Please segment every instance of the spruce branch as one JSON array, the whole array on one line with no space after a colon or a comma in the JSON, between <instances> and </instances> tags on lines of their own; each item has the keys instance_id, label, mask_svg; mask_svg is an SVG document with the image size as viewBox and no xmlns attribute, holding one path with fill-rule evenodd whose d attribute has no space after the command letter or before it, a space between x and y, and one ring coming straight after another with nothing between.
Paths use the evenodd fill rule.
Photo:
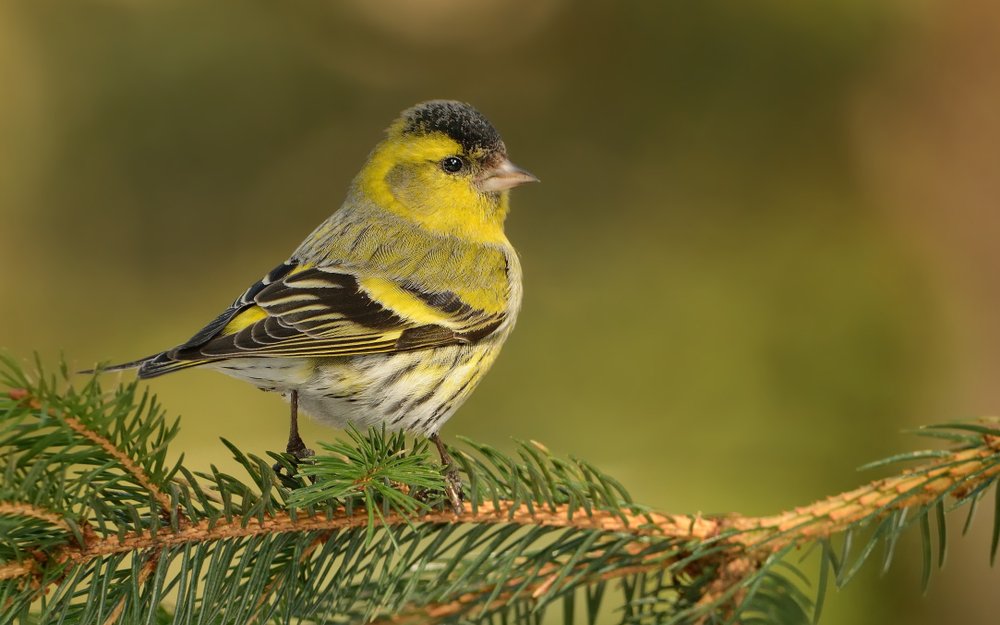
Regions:
<instances>
[{"instance_id":1,"label":"spruce branch","mask_svg":"<svg viewBox=\"0 0 1000 625\"><path fill-rule=\"evenodd\" d=\"M892 561L900 533L915 525L921 530L925 582L945 557L945 523L954 509L967 506L966 530L982 498L1000 474L1000 430L994 422L926 428L921 434L945 439L951 448L900 455L876 464L917 463L900 473L789 511L764 517L663 514L634 503L620 483L584 461L556 457L536 441L519 443L513 456L468 440L449 450L462 469L468 501L457 516L445 502L441 474L424 441L375 429L324 446L326 454L296 468L284 453L261 458L223 441L246 473L240 478L215 469L195 473L166 455L178 426L134 383L105 391L94 378L77 389L63 376L29 375L7 358L0 367L0 444L5 465L0 483L0 622L102 624L147 622L264 623L346 623L535 622L549 607L560 606L569 623L575 614L592 622L613 599L620 623L670 622L683 623L800 623L819 616L826 583L847 584L881 543L883 569ZM807 595L786 555L815 545L821 549L820 589ZM991 559L1000 543L1000 520L995 519ZM286 468L278 475L270 468L275 459Z\"/></svg>"}]
</instances>

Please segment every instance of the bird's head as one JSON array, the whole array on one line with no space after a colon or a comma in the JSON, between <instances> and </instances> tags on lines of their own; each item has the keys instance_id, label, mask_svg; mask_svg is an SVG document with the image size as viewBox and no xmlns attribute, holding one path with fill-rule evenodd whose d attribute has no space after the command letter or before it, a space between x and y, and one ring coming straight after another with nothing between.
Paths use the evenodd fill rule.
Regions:
<instances>
[{"instance_id":1,"label":"bird's head","mask_svg":"<svg viewBox=\"0 0 1000 625\"><path fill-rule=\"evenodd\" d=\"M484 242L503 239L502 225L507 212L507 191L515 186L538 180L535 176L517 167L508 159L506 148L497 131L484 116L470 105L456 101L436 100L419 104L405 111L387 130L387 137L374 149L358 179L360 190L379 206L414 222L435 233L452 235Z\"/></svg>"}]
</instances>

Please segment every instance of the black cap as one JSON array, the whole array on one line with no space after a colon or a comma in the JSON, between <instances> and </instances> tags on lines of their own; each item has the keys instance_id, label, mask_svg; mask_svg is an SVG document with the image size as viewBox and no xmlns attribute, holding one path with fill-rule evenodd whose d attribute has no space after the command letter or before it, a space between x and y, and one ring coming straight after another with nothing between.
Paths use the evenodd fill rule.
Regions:
<instances>
[{"instance_id":1,"label":"black cap","mask_svg":"<svg viewBox=\"0 0 1000 625\"><path fill-rule=\"evenodd\" d=\"M492 125L480 112L470 105L462 102L449 100L434 100L419 104L403 112L402 117L404 121L402 133L422 134L441 132L456 141L467 154L480 150L488 154L497 152L504 153L505 147L497 131Z\"/></svg>"}]
</instances>

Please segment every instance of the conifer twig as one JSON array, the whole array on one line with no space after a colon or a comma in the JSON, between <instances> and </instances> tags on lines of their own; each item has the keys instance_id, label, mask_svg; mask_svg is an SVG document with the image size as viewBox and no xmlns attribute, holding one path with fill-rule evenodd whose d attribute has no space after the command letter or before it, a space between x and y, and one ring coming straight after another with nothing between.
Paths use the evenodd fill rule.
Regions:
<instances>
[{"instance_id":1,"label":"conifer twig","mask_svg":"<svg viewBox=\"0 0 1000 625\"><path fill-rule=\"evenodd\" d=\"M28 503L18 502L0 502L0 516L19 516L39 520L64 530L68 532L72 531L69 525L63 517L53 512Z\"/></svg>"},{"instance_id":2,"label":"conifer twig","mask_svg":"<svg viewBox=\"0 0 1000 625\"><path fill-rule=\"evenodd\" d=\"M744 578L771 555L789 546L836 534L863 520L881 518L895 511L929 504L949 492L970 491L1000 474L1000 437L983 435L984 448L957 451L925 465L905 471L899 475L877 480L858 488L779 514L761 517L729 516L710 518L698 516L649 514L650 523L640 526L621 523L618 516L602 519L597 525L613 531L652 534L684 540L713 541L736 548L736 552L726 558L726 573L720 576L714 592L707 592L701 600L707 604L726 589L727 585ZM448 602L409 607L384 622L397 624L433 623L462 612L467 606L476 606L475 597L467 595ZM621 570L622 576L641 570L650 571L666 568L672 561L661 561ZM523 520L543 524L549 517L528 517ZM619 576L617 571L601 577L607 580ZM490 595L494 589L485 587L480 594ZM540 586L532 589L532 597L538 589L549 590ZM628 517L630 510L622 510L622 515ZM516 580L507 583L516 587Z\"/></svg>"},{"instance_id":3,"label":"conifer twig","mask_svg":"<svg viewBox=\"0 0 1000 625\"><path fill-rule=\"evenodd\" d=\"M176 431L148 395L137 396L134 383L107 395L93 380L80 392L41 379L34 383L1 356L0 377L10 388L0 398L0 496L0 620L26 615L34 604L43 620L82 625L110 625L152 618L164 596L176 596L178 616L227 625L308 619L315 622L370 621L395 625L481 620L504 614L521 623L559 598L573 602L578 589L587 589L586 610L593 617L608 584L619 586L626 604L622 623L643 623L644 615L669 613L679 622L697 624L719 617L782 622L781 609L801 614L811 601L773 569L790 551L815 544L823 546L819 598L829 569L838 585L846 584L880 540L886 545L883 567L891 560L899 533L909 525L920 523L927 582L930 573L932 526L938 526L938 564L944 560L945 520L949 510L967 504L969 523L984 492L1000 480L1000 431L994 423L957 424L924 431L949 441L953 448L901 455L883 462L915 461L913 468L813 503L771 516L663 514L636 505L620 483L583 461L554 457L538 442L518 443L516 458L472 441L451 452L466 479L468 500L457 514L444 504L439 469L428 464L427 444L397 434L352 432L309 463L278 476L271 463L288 464L280 453L268 460L248 455L224 440L250 481L218 472L192 473L181 464L167 466L166 449ZM1000 545L1000 519L994 521L992 558ZM850 539L867 530L871 538L859 550ZM840 556L833 556L832 539L846 535ZM106 592L106 605L80 599Z\"/></svg>"},{"instance_id":4,"label":"conifer twig","mask_svg":"<svg viewBox=\"0 0 1000 625\"><path fill-rule=\"evenodd\" d=\"M638 516L629 506L615 513L597 510L571 509L567 504L545 512L509 502L481 502L473 512L473 504L466 502L461 516L449 510L439 510L416 516L385 514L374 523L387 526L421 523L512 524L598 530L633 535L637 538L651 536L689 541L714 541L742 549L752 549L762 554L776 552L790 544L830 536L865 518L876 518L897 510L926 504L959 487L969 489L1000 474L1000 439L986 437L988 448L963 450L896 476L877 480L859 488L775 515L760 517L737 516L705 517L698 515L647 513ZM372 521L363 509L350 514L342 510L333 516L279 513L263 518L234 516L230 521L201 521L175 530L163 529L102 538L90 537L81 545L67 545L58 552L57 559L83 565L94 559L116 554L156 550L179 545L274 534L326 531L365 527ZM0 577L37 574L37 570L25 563L7 563L7 572L0 568ZM24 514L25 505L0 504L0 513ZM64 520L39 511L29 515L64 527Z\"/></svg>"},{"instance_id":5,"label":"conifer twig","mask_svg":"<svg viewBox=\"0 0 1000 625\"><path fill-rule=\"evenodd\" d=\"M171 506L170 498L150 478L148 474L124 451L98 432L86 426L77 418L71 415L61 414L53 409L49 409L48 414L59 418L72 430L84 438L96 444L114 458L124 471L130 474L140 485L144 487L157 502L162 512L169 514ZM25 403L33 409L40 410L42 405L39 399L32 396L30 390L23 388L13 388L8 391L8 396L13 400Z\"/></svg>"}]
</instances>

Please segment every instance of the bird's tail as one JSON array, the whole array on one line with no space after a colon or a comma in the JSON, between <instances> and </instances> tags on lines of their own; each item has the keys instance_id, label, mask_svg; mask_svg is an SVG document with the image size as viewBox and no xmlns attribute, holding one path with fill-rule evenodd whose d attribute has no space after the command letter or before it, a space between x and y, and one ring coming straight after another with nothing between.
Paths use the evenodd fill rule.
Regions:
<instances>
[{"instance_id":1,"label":"bird's tail","mask_svg":"<svg viewBox=\"0 0 1000 625\"><path fill-rule=\"evenodd\" d=\"M162 352L140 359L120 364L104 367L98 367L94 369L80 371L81 374L104 373L134 369L138 369L138 378L143 379L155 377L202 364L207 361L201 360L179 360L172 357L166 352Z\"/></svg>"}]
</instances>

